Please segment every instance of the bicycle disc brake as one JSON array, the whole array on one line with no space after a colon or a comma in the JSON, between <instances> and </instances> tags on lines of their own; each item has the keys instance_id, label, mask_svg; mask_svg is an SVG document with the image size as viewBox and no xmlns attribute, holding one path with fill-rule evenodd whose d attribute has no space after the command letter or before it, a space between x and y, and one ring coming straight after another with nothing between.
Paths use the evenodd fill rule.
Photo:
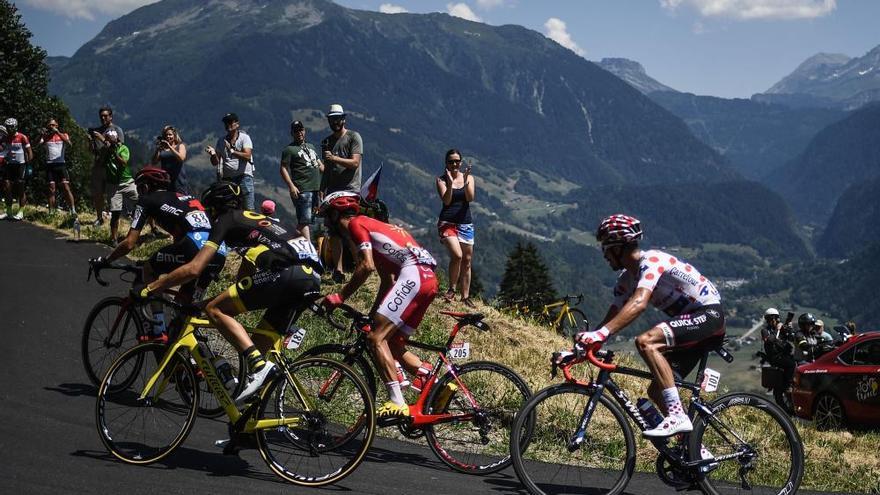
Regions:
<instances>
[{"instance_id":1,"label":"bicycle disc brake","mask_svg":"<svg viewBox=\"0 0 880 495\"><path fill-rule=\"evenodd\" d=\"M696 477L691 473L676 465L675 462L662 453L658 455L656 462L656 471L661 481L679 491L691 488L696 482Z\"/></svg>"}]
</instances>

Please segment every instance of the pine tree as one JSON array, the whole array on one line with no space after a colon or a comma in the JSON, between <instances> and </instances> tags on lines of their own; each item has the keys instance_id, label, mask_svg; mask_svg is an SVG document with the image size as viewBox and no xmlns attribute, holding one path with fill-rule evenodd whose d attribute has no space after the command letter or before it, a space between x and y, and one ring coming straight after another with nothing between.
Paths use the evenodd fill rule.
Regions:
<instances>
[{"instance_id":1,"label":"pine tree","mask_svg":"<svg viewBox=\"0 0 880 495\"><path fill-rule=\"evenodd\" d=\"M502 304L508 305L518 301L525 301L532 310L538 310L544 305L556 299L556 293L546 265L541 258L535 245L531 243L517 243L516 247L510 252L506 265L505 272L501 281L498 297Z\"/></svg>"},{"instance_id":2,"label":"pine tree","mask_svg":"<svg viewBox=\"0 0 880 495\"><path fill-rule=\"evenodd\" d=\"M45 62L46 52L30 43L31 34L21 20L17 7L7 0L0 0L0 46L4 50L0 60L0 72L3 76L0 85L0 122L12 116L19 121L19 131L28 136L33 146L38 142L42 130L49 118L56 118L62 131L69 134L73 145L67 152L66 157L71 177L71 184L77 201L83 204L87 203L90 193L88 189L92 157L88 149L87 133L75 123L65 104L58 98L48 94L49 70ZM44 163L44 148L34 146L35 160L33 178L29 183L28 196L40 200L44 199L47 191L45 175L36 165Z\"/></svg>"}]
</instances>

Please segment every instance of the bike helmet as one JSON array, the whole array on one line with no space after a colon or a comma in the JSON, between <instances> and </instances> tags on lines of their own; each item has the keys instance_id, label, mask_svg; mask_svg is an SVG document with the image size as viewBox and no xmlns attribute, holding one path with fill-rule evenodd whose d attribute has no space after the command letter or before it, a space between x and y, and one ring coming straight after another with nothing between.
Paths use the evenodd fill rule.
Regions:
<instances>
[{"instance_id":1,"label":"bike helmet","mask_svg":"<svg viewBox=\"0 0 880 495\"><path fill-rule=\"evenodd\" d=\"M802 332L806 332L811 327L816 324L817 320L815 316L810 313L804 313L799 316L798 321L798 326Z\"/></svg>"},{"instance_id":2,"label":"bike helmet","mask_svg":"<svg viewBox=\"0 0 880 495\"><path fill-rule=\"evenodd\" d=\"M318 216L325 216L327 212L330 208L341 213L351 212L355 215L359 214L360 210L360 196L356 193L348 191L338 191L328 195L321 204L318 209Z\"/></svg>"},{"instance_id":3,"label":"bike helmet","mask_svg":"<svg viewBox=\"0 0 880 495\"><path fill-rule=\"evenodd\" d=\"M241 209L242 205L242 195L240 186L234 182L223 180L211 184L201 195L201 202L205 208L213 209L223 211L234 209Z\"/></svg>"},{"instance_id":4,"label":"bike helmet","mask_svg":"<svg viewBox=\"0 0 880 495\"><path fill-rule=\"evenodd\" d=\"M766 310L764 314L764 318L766 319L772 317L774 317L779 318L780 314L778 310L775 308L770 307Z\"/></svg>"},{"instance_id":5,"label":"bike helmet","mask_svg":"<svg viewBox=\"0 0 880 495\"><path fill-rule=\"evenodd\" d=\"M616 214L603 219L596 232L596 238L603 246L618 245L633 243L642 238L642 231L640 221L633 217L622 214Z\"/></svg>"},{"instance_id":6,"label":"bike helmet","mask_svg":"<svg viewBox=\"0 0 880 495\"><path fill-rule=\"evenodd\" d=\"M171 181L170 173L158 167L147 166L137 172L134 179L136 184L146 184L153 188L159 187L164 188L169 188Z\"/></svg>"},{"instance_id":7,"label":"bike helmet","mask_svg":"<svg viewBox=\"0 0 880 495\"><path fill-rule=\"evenodd\" d=\"M11 118L7 118L4 122L4 126L7 128L8 132L12 133L15 132L18 126L18 122L17 119L10 117Z\"/></svg>"}]
</instances>

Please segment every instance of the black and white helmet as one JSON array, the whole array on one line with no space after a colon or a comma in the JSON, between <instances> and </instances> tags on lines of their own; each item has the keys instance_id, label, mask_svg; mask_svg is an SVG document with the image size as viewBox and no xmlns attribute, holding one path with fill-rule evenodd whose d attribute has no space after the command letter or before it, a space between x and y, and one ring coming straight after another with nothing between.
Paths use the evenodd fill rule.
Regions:
<instances>
[{"instance_id":1,"label":"black and white helmet","mask_svg":"<svg viewBox=\"0 0 880 495\"><path fill-rule=\"evenodd\" d=\"M4 125L7 130L7 133L11 133L16 131L18 127L18 120L12 117L8 117L4 122Z\"/></svg>"}]
</instances>

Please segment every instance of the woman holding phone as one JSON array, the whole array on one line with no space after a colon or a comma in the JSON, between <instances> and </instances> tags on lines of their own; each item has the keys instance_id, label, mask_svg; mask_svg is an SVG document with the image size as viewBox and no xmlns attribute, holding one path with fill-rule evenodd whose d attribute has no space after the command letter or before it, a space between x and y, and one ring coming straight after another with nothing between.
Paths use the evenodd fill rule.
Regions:
<instances>
[{"instance_id":1,"label":"woman holding phone","mask_svg":"<svg viewBox=\"0 0 880 495\"><path fill-rule=\"evenodd\" d=\"M443 299L452 302L458 289L462 302L471 309L474 305L470 298L470 288L474 241L474 229L470 206L475 196L475 178L471 173L470 162L463 166L461 152L456 149L451 149L446 152L444 173L436 178L437 191L442 201L442 208L439 216L438 233L450 256L448 272L449 280L449 287Z\"/></svg>"}]
</instances>

